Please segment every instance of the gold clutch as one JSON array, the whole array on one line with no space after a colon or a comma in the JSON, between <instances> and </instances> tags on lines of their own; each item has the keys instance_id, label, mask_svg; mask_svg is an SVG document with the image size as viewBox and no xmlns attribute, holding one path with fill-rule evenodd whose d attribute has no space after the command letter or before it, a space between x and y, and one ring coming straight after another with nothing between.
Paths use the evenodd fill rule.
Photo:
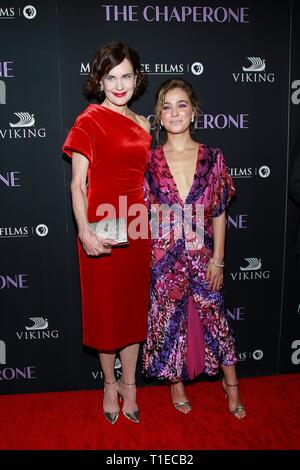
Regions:
<instances>
[{"instance_id":1,"label":"gold clutch","mask_svg":"<svg viewBox=\"0 0 300 470\"><path fill-rule=\"evenodd\" d=\"M128 240L126 222L125 218L120 218L116 219L104 219L100 221L94 222L89 223L89 227L92 232L96 234L99 238L110 239L116 241L120 245L128 244Z\"/></svg>"}]
</instances>

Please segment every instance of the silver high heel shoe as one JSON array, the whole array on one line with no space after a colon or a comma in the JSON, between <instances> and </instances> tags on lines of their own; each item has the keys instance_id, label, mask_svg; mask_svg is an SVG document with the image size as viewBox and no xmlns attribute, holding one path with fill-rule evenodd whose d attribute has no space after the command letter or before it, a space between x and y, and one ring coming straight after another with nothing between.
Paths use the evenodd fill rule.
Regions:
<instances>
[{"instance_id":1,"label":"silver high heel shoe","mask_svg":"<svg viewBox=\"0 0 300 470\"><path fill-rule=\"evenodd\" d=\"M113 412L105 411L103 407L103 413L104 417L108 420L109 423L114 424L115 424L119 417L119 408L118 411ZM104 384L107 385L112 385L117 383L117 379L113 382L108 382L105 380L104 379ZM104 393L105 391L105 386L104 388Z\"/></svg>"},{"instance_id":2,"label":"silver high heel shoe","mask_svg":"<svg viewBox=\"0 0 300 470\"><path fill-rule=\"evenodd\" d=\"M124 410L124 406L123 405L122 411L124 415L126 418L134 423L138 424L140 422L140 418L139 411L138 409L134 411L131 412L127 411ZM119 389L119 384L120 382L125 385L128 386L136 386L136 383L127 383L122 380L122 378L120 378L118 382L118 392L120 399L120 401L124 401L124 397L121 393Z\"/></svg>"}]
</instances>

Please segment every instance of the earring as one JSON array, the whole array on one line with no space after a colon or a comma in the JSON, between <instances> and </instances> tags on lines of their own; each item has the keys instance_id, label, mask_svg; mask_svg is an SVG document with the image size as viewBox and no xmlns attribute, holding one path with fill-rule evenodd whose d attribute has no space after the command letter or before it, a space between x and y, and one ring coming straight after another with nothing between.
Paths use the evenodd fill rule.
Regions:
<instances>
[{"instance_id":1,"label":"earring","mask_svg":"<svg viewBox=\"0 0 300 470\"><path fill-rule=\"evenodd\" d=\"M164 127L163 122L161 119L160 124L160 128Z\"/></svg>"},{"instance_id":2,"label":"earring","mask_svg":"<svg viewBox=\"0 0 300 470\"><path fill-rule=\"evenodd\" d=\"M194 113L191 117L191 121L193 124L194 120Z\"/></svg>"},{"instance_id":3,"label":"earring","mask_svg":"<svg viewBox=\"0 0 300 470\"><path fill-rule=\"evenodd\" d=\"M104 89L102 83L100 83L99 94L99 99L102 101L104 98Z\"/></svg>"}]
</instances>

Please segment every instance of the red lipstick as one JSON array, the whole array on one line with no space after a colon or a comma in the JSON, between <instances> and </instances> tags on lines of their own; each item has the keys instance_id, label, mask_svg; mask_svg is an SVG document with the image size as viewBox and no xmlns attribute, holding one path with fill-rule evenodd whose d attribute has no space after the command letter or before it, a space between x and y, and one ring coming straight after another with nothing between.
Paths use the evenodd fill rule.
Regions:
<instances>
[{"instance_id":1,"label":"red lipstick","mask_svg":"<svg viewBox=\"0 0 300 470\"><path fill-rule=\"evenodd\" d=\"M126 95L126 92L118 93L113 92L113 95L117 97L121 97L120 98Z\"/></svg>"}]
</instances>

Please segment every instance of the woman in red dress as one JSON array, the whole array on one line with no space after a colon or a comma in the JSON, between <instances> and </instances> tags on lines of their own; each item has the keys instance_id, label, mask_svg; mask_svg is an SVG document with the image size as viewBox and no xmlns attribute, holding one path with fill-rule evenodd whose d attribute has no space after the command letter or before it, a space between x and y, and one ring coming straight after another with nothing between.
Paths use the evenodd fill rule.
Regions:
<instances>
[{"instance_id":1,"label":"woman in red dress","mask_svg":"<svg viewBox=\"0 0 300 470\"><path fill-rule=\"evenodd\" d=\"M123 43L113 41L97 51L93 60L90 76L85 86L85 93L88 98L97 100L98 104L91 104L78 116L63 145L63 150L72 160L72 180L71 184L72 204L78 228L78 244L82 298L83 344L97 349L104 376L103 414L113 425L119 416L118 394L124 401L122 410L125 417L135 423L139 423L139 412L136 400L135 374L139 345L146 337L148 299L145 294L149 288L150 242L147 233L140 237L129 238L128 246L117 247L112 240L99 238L91 231L88 224L100 220L99 205L108 204L115 209L115 217L124 216L120 211L120 199L129 207L144 207L143 188L145 170L151 141L149 121L129 110L128 103L134 96L140 95L146 79L141 72L137 53ZM119 352L122 365L122 378L117 382L114 374L115 352ZM129 212L127 223L131 221L133 211Z\"/></svg>"}]
</instances>

